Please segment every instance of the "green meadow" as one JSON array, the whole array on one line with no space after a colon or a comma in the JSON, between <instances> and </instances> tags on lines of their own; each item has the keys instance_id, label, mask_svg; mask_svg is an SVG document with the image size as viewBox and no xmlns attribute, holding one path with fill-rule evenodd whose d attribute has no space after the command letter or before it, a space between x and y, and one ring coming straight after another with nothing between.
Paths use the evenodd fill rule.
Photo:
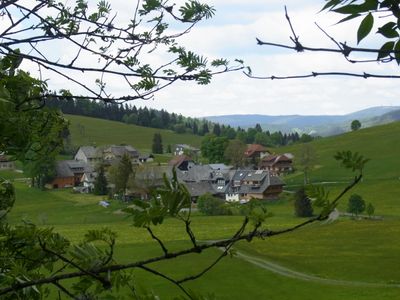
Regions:
<instances>
[{"instance_id":1,"label":"green meadow","mask_svg":"<svg viewBox=\"0 0 400 300\"><path fill-rule=\"evenodd\" d=\"M67 115L65 116L70 122L70 128L72 143L77 146L94 144L98 145L121 144L129 144L141 151L147 152L151 152L152 145L152 141L154 133L161 133L164 149L165 150L167 145L182 144L187 144L198 147L200 146L202 137L190 134L177 134L170 130L158 129L138 126L119 122L74 115Z\"/></svg>"},{"instance_id":2,"label":"green meadow","mask_svg":"<svg viewBox=\"0 0 400 300\"><path fill-rule=\"evenodd\" d=\"M331 223L315 223L294 232L266 239L240 243L235 246L236 256L224 258L216 267L196 281L188 283L184 286L202 294L213 294L219 299L366 299L398 299L400 294L400 156L400 122L366 129L335 137L318 140L311 143L318 155L318 166L311 172L311 180L316 184L324 184L333 198L352 177L352 173L342 169L333 158L335 152L341 150L358 151L372 160L366 166L364 180L342 199L338 210L345 211L347 200L351 193L359 193L376 207L375 214L383 218L378 220L368 219L354 220L348 217L342 217ZM16 224L22 220L30 220L42 226L50 226L77 243L88 229L108 227L118 233L116 258L120 262L133 261L162 254L158 246L145 231L131 226L131 220L119 212L124 205L114 200L107 209L98 205L102 197L90 195L72 194L70 190L42 191L30 188L14 174L9 172L0 172L0 176L16 180L17 202L9 217L11 223ZM199 240L210 240L230 237L239 227L244 217L239 216L225 216L209 217L195 214L192 221L193 229ZM155 269L160 270L175 278L180 278L202 269L220 254L220 250L214 249L200 254L193 254L179 259L151 265ZM293 201L290 193L286 193L280 200L269 203L266 208L273 214L263 226L270 229L280 229L292 226L305 220L293 216ZM163 299L170 299L181 294L179 290L167 281L141 271L135 271L136 284L156 293ZM155 228L155 233L164 239L171 250L188 246L188 240L182 225L176 219L167 219L163 225ZM303 180L303 172L297 171L285 178L288 190L294 190ZM301 150L301 144L276 150L280 152L291 152L298 156ZM122 292L130 300L129 290ZM116 123L111 126L132 126Z\"/></svg>"}]
</instances>

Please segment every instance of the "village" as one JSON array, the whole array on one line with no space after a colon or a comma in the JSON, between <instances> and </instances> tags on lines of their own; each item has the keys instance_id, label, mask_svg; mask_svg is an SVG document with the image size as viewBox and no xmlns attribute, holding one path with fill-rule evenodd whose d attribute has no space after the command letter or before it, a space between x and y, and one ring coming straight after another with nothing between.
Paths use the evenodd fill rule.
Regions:
<instances>
[{"instance_id":1,"label":"village","mask_svg":"<svg viewBox=\"0 0 400 300\"><path fill-rule=\"evenodd\" d=\"M188 153L198 156L201 152L197 148L184 144L173 145L173 157L168 164L155 163L153 154L142 154L131 145L113 145L104 147L86 146L80 146L72 160L60 160L56 161L54 178L45 185L46 189L59 189L72 188L74 192L85 193L92 193L101 166L107 179L107 185L106 189L111 198L116 198L128 201L135 198L148 199L152 189L162 186L164 173L168 178L172 178L173 169L175 170L178 180L185 185L194 203L201 195L208 194L228 202L236 202L245 203L252 199L277 199L282 192L285 184L281 177L293 171L293 155L288 153L284 154L272 154L266 147L256 144L249 145L243 155L247 165L241 169L222 163L202 164L195 161ZM123 158L128 159L134 171L132 181L121 191L115 190L115 184L110 175L110 170L117 167ZM13 162L8 160L4 153L0 158L0 169L10 169L15 167Z\"/></svg>"}]
</instances>

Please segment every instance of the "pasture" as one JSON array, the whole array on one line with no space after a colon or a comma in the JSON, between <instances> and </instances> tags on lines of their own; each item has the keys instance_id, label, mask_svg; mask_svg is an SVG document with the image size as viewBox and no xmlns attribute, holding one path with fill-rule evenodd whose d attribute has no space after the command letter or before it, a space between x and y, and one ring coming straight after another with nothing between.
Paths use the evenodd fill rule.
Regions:
<instances>
[{"instance_id":1,"label":"pasture","mask_svg":"<svg viewBox=\"0 0 400 300\"><path fill-rule=\"evenodd\" d=\"M308 299L316 297L324 299L394 299L400 292L400 271L399 264L400 242L398 238L400 231L400 218L390 214L383 221L365 220L355 221L345 217L331 224L315 224L292 233L264 240L255 240L250 243L243 242L234 247L239 253L252 257L252 261L245 260L239 255L233 258L227 257L201 279L189 283L185 286L201 294L213 294L219 299ZM129 219L118 211L125 205L114 200L109 208L103 208L97 204L103 197L90 195L72 194L70 190L42 191L30 188L23 183L16 182L17 194L17 202L9 218L14 225L22 220L30 220L42 226L50 226L73 241L78 243L87 230L106 226L118 233L116 257L121 263L150 257L161 254L159 247L144 230L133 227ZM241 224L243 216L229 216L209 217L195 214L193 218L193 229L199 240L226 238L233 234ZM215 249L201 253L192 255L151 266L163 271L178 279L199 270L215 259L220 252ZM293 216L293 204L291 200L285 199L270 204L267 209L275 215L266 221L265 227L275 229L291 226L303 220ZM187 238L182 224L174 219L167 219L163 225L155 228L155 233L164 239L170 249L179 249L188 245ZM181 293L177 288L164 280L140 271L135 271L136 284L160 295L162 299L170 299ZM255 259L276 264L302 274L313 276L328 280L322 282L279 273L272 268L264 268L262 264L254 263ZM129 300L129 291L124 292Z\"/></svg>"}]
</instances>

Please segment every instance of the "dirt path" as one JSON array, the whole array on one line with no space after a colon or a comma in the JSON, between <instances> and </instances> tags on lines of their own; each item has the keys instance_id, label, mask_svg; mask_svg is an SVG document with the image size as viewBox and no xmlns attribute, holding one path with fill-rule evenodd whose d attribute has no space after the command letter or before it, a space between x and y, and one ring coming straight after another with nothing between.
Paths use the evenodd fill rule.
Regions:
<instances>
[{"instance_id":1,"label":"dirt path","mask_svg":"<svg viewBox=\"0 0 400 300\"><path fill-rule=\"evenodd\" d=\"M366 282L354 281L339 280L323 278L316 276L307 274L292 270L277 264L258 257L252 256L239 251L237 251L235 256L259 267L277 274L288 277L296 279L314 282L332 285L351 286L378 288L390 288L388 287L396 288L400 288L400 284L373 283Z\"/></svg>"}]
</instances>

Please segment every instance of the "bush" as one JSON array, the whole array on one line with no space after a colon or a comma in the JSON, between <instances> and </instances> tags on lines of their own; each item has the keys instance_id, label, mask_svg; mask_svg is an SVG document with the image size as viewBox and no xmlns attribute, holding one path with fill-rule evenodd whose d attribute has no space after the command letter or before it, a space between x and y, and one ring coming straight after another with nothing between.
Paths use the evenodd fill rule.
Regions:
<instances>
[{"instance_id":1,"label":"bush","mask_svg":"<svg viewBox=\"0 0 400 300\"><path fill-rule=\"evenodd\" d=\"M197 202L197 207L200 212L206 215L231 215L231 212L229 208L225 205L224 201L215 197L208 193L199 197L198 201Z\"/></svg>"},{"instance_id":2,"label":"bush","mask_svg":"<svg viewBox=\"0 0 400 300\"><path fill-rule=\"evenodd\" d=\"M301 187L295 194L295 199L294 203L295 215L298 217L311 217L313 214L313 209L311 201L308 197L305 192L305 188Z\"/></svg>"},{"instance_id":3,"label":"bush","mask_svg":"<svg viewBox=\"0 0 400 300\"><path fill-rule=\"evenodd\" d=\"M356 216L361 213L365 210L366 206L365 202L361 196L357 194L354 194L350 196L348 203L348 207L347 211L350 213L355 214Z\"/></svg>"}]
</instances>

